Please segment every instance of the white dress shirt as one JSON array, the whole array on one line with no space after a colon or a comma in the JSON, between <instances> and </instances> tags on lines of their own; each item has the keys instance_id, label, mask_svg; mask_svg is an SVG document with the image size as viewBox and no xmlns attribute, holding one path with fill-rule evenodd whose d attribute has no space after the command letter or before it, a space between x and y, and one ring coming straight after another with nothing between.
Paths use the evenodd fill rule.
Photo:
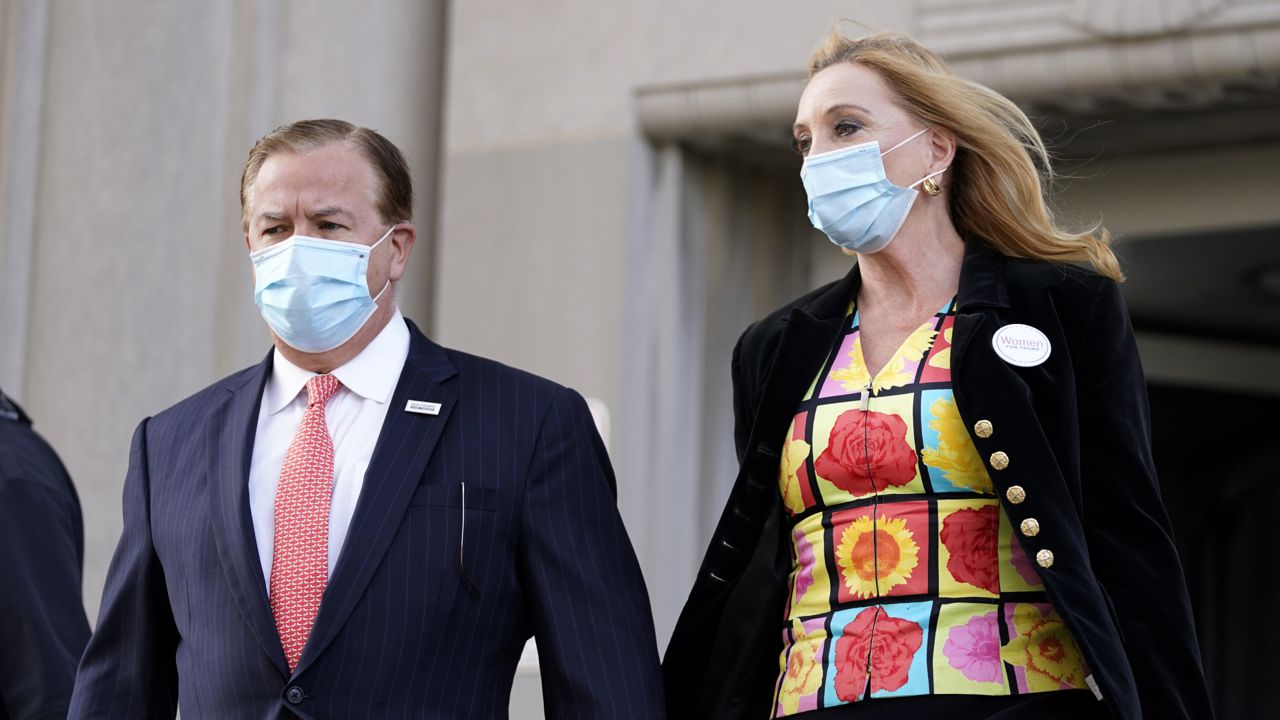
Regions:
<instances>
[{"instance_id":1,"label":"white dress shirt","mask_svg":"<svg viewBox=\"0 0 1280 720\"><path fill-rule=\"evenodd\" d=\"M328 533L328 575L332 574L344 542L389 405L409 352L410 334L399 310L381 331L355 358L331 372L344 386L327 402L325 418L334 446L334 475ZM287 450L298 430L309 402L305 383L316 374L290 363L277 349L274 353L272 371L265 384L255 435L248 487L251 514L264 578L269 589L273 557L275 494Z\"/></svg>"}]
</instances>

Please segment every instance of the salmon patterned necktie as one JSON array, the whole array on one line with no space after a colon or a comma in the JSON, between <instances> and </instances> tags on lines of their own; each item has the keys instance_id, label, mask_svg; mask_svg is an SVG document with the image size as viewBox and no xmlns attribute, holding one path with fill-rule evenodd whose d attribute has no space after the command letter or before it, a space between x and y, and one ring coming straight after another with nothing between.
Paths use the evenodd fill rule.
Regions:
<instances>
[{"instance_id":1,"label":"salmon patterned necktie","mask_svg":"<svg viewBox=\"0 0 1280 720\"><path fill-rule=\"evenodd\" d=\"M275 497L273 555L270 583L270 604L290 672L296 667L316 618L327 579L327 556L330 507L334 474L334 446L327 427L325 412L326 403L343 386L336 377L326 374L313 377L307 382L308 405L300 426L286 453Z\"/></svg>"}]
</instances>

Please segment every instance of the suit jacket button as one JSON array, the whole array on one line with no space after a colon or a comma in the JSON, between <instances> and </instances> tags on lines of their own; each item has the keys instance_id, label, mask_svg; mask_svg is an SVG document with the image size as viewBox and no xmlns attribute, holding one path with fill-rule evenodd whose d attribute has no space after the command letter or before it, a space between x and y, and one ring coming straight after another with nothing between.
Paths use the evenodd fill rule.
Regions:
<instances>
[{"instance_id":1,"label":"suit jacket button","mask_svg":"<svg viewBox=\"0 0 1280 720\"><path fill-rule=\"evenodd\" d=\"M1036 563L1042 568L1050 568L1054 563L1054 556L1053 552L1047 549L1041 549L1036 556Z\"/></svg>"},{"instance_id":2,"label":"suit jacket button","mask_svg":"<svg viewBox=\"0 0 1280 720\"><path fill-rule=\"evenodd\" d=\"M290 704L297 705L303 701L305 697L304 691L299 686L291 686L286 690L285 697Z\"/></svg>"},{"instance_id":3,"label":"suit jacket button","mask_svg":"<svg viewBox=\"0 0 1280 720\"><path fill-rule=\"evenodd\" d=\"M990 455L990 463L993 469L1000 471L1008 467L1009 463L1009 457L1004 451L997 451Z\"/></svg>"},{"instance_id":4,"label":"suit jacket button","mask_svg":"<svg viewBox=\"0 0 1280 720\"><path fill-rule=\"evenodd\" d=\"M983 419L976 422L974 426L974 433L980 438L985 439L990 438L993 434L993 425L990 420Z\"/></svg>"},{"instance_id":5,"label":"suit jacket button","mask_svg":"<svg viewBox=\"0 0 1280 720\"><path fill-rule=\"evenodd\" d=\"M1006 497L1010 503L1015 505L1020 504L1026 500L1026 494L1024 488L1019 485L1011 485L1006 491Z\"/></svg>"},{"instance_id":6,"label":"suit jacket button","mask_svg":"<svg viewBox=\"0 0 1280 720\"><path fill-rule=\"evenodd\" d=\"M1022 521L1020 525L1020 529L1023 535L1029 537L1034 537L1040 533L1040 526L1037 519L1033 518L1027 518Z\"/></svg>"}]
</instances>

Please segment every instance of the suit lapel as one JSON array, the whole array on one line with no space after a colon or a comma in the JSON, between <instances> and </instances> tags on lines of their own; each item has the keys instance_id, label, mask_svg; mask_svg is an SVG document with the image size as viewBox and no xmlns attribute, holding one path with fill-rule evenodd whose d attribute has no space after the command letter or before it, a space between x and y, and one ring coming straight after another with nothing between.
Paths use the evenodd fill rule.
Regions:
<instances>
[{"instance_id":1,"label":"suit lapel","mask_svg":"<svg viewBox=\"0 0 1280 720\"><path fill-rule=\"evenodd\" d=\"M313 630L295 672L300 674L323 652L348 618L367 587L401 524L411 498L456 403L457 395L443 384L456 373L443 348L431 342L407 320L411 336L410 352L392 398L366 474L354 515L337 564L325 592ZM407 412L404 407L411 400L440 403L439 414L429 415Z\"/></svg>"},{"instance_id":2,"label":"suit lapel","mask_svg":"<svg viewBox=\"0 0 1280 720\"><path fill-rule=\"evenodd\" d=\"M263 650L279 668L282 674L287 675L287 666L270 609L253 527L248 498L248 478L259 409L264 385L271 368L271 354L249 372L243 383L229 389L230 395L214 413L208 438L208 455L210 459L209 492L213 511L215 544L235 601Z\"/></svg>"}]
</instances>

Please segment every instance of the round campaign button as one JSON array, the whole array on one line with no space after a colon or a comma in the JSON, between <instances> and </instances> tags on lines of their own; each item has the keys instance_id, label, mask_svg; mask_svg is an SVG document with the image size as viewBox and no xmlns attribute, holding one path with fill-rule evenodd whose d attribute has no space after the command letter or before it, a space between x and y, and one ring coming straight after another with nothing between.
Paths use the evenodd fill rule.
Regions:
<instances>
[{"instance_id":1,"label":"round campaign button","mask_svg":"<svg viewBox=\"0 0 1280 720\"><path fill-rule=\"evenodd\" d=\"M1043 363L1051 355L1051 345L1046 335L1036 328L1023 324L1009 324L998 329L992 339L993 348L999 357L1009 363L1021 367L1032 367Z\"/></svg>"}]
</instances>

